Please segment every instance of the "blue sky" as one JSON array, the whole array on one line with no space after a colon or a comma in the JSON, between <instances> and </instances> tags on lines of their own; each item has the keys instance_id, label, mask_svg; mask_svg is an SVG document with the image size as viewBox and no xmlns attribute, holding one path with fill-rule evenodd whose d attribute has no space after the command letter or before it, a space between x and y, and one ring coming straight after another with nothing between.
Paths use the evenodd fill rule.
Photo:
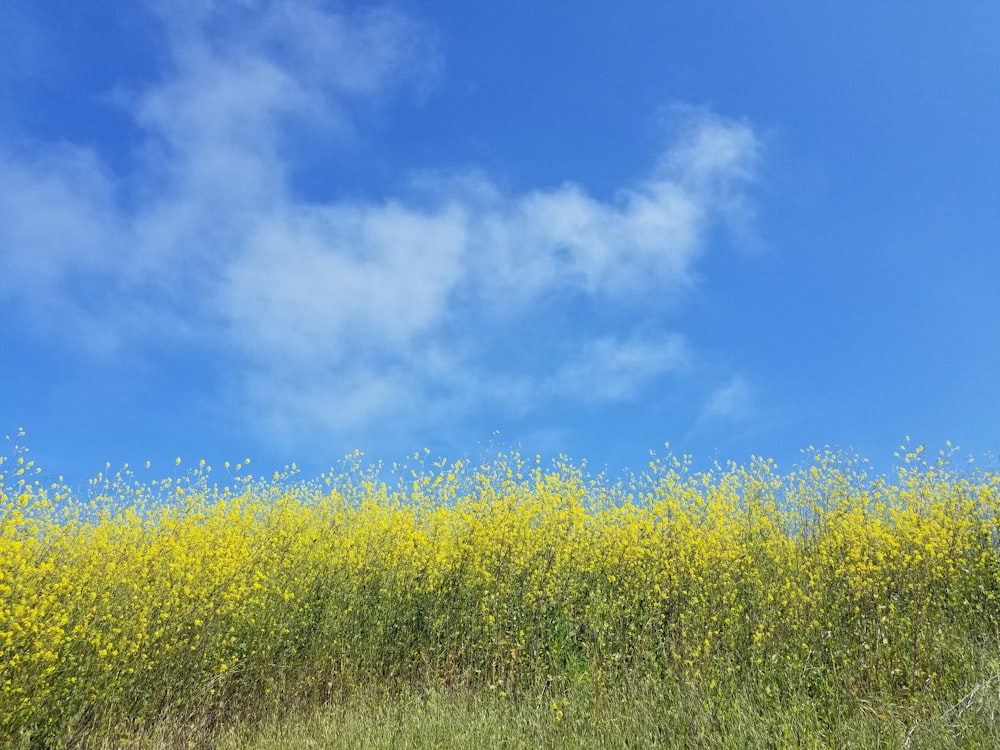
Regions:
<instances>
[{"instance_id":1,"label":"blue sky","mask_svg":"<svg viewBox=\"0 0 1000 750\"><path fill-rule=\"evenodd\" d=\"M434 456L477 458L490 444L587 459L591 466L642 468L651 450L693 454L697 465L764 454L788 470L808 445L837 445L885 466L906 435L936 451L948 440L985 463L1000 443L1000 63L1000 5L993 3L508 2L497 4L420 0L385 5L294 0L75 3L70 0L7 0L0 11L0 435L24 427L32 457L48 471L77 481L126 462L169 473L176 457L213 463L250 457L262 471L293 461L313 476L355 449L390 461L427 447Z\"/></svg>"}]
</instances>

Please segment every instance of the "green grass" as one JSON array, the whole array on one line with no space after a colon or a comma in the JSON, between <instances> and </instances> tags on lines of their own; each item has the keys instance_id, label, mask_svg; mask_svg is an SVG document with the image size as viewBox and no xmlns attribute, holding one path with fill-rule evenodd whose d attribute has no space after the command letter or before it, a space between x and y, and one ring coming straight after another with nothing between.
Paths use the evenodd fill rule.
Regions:
<instances>
[{"instance_id":1,"label":"green grass","mask_svg":"<svg viewBox=\"0 0 1000 750\"><path fill-rule=\"evenodd\" d=\"M292 708L249 726L232 717L223 727L173 722L124 738L105 737L89 747L100 749L168 750L213 747L219 750L277 750L385 748L478 748L673 748L680 749L807 748L907 748L975 749L1000 747L1000 728L996 721L1000 700L996 675L973 687L953 703L923 701L906 704L886 702L876 697L820 706L803 695L772 696L749 685L720 689L645 680L611 686L596 685L586 679L556 686L551 683L516 697L496 691L430 685L385 691L371 690L322 706Z\"/></svg>"}]
</instances>

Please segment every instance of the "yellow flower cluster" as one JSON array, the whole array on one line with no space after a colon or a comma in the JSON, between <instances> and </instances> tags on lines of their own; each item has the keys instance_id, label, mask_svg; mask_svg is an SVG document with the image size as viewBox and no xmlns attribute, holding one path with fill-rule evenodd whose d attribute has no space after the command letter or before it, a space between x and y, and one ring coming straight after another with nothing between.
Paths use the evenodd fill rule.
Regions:
<instances>
[{"instance_id":1,"label":"yellow flower cluster","mask_svg":"<svg viewBox=\"0 0 1000 750\"><path fill-rule=\"evenodd\" d=\"M293 470L267 481L239 474L220 487L204 464L180 478L141 483L127 470L94 480L84 498L58 485L42 486L33 463L15 455L0 476L0 737L72 737L125 720L139 722L171 712L254 710L296 694L350 690L352 685L427 680L513 690L547 676L579 673L619 680L638 675L716 684L755 679L778 690L886 692L902 697L959 683L972 669L967 645L1000 642L999 475L957 473L943 454L930 465L920 449L905 450L894 476L868 479L857 460L810 448L806 466L781 476L769 459L693 473L688 459L653 459L645 473L615 482L561 459L549 468L515 454L500 454L481 466L414 459L417 468L363 466L360 453L350 457L342 472L297 482Z\"/></svg>"}]
</instances>

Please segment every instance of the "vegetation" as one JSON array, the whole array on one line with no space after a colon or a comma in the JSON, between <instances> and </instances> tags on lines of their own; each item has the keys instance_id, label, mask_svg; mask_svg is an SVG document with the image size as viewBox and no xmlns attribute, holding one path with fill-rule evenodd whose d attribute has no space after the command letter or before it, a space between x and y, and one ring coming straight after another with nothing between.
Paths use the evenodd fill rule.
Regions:
<instances>
[{"instance_id":1,"label":"vegetation","mask_svg":"<svg viewBox=\"0 0 1000 750\"><path fill-rule=\"evenodd\" d=\"M589 745L691 747L969 747L1000 744L993 722L1000 669L1000 474L955 471L944 452L929 462L922 448L905 447L893 475L869 478L859 460L810 448L803 466L781 475L768 459L695 473L686 459L653 457L645 473L614 482L563 459L550 466L502 453L475 467L462 462L365 467L357 453L337 472L303 483L290 471L265 480L244 474L247 462L230 468L221 486L205 464L178 478L140 482L128 469L95 479L83 494L41 482L39 470L16 449L0 472L0 748L93 747L448 746Z\"/></svg>"}]
</instances>

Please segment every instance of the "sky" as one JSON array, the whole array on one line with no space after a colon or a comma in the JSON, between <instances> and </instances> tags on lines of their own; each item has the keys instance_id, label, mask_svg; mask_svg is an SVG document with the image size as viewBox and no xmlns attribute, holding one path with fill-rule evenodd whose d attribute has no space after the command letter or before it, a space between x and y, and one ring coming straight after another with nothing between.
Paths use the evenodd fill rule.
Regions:
<instances>
[{"instance_id":1,"label":"sky","mask_svg":"<svg viewBox=\"0 0 1000 750\"><path fill-rule=\"evenodd\" d=\"M293 462L314 477L354 451L387 463L416 452L475 460L498 449L574 459L615 472L644 467L651 453L690 454L696 467L764 455L789 471L808 447L829 445L887 468L906 437L934 452L953 442L962 461L995 462L1000 432L1000 4L987 2L606 2L406 0L388 4L299 0L110 0L4 0L0 16L0 432L20 441L45 471L77 482L128 462L161 476L181 466L250 459L262 472Z\"/></svg>"}]
</instances>

